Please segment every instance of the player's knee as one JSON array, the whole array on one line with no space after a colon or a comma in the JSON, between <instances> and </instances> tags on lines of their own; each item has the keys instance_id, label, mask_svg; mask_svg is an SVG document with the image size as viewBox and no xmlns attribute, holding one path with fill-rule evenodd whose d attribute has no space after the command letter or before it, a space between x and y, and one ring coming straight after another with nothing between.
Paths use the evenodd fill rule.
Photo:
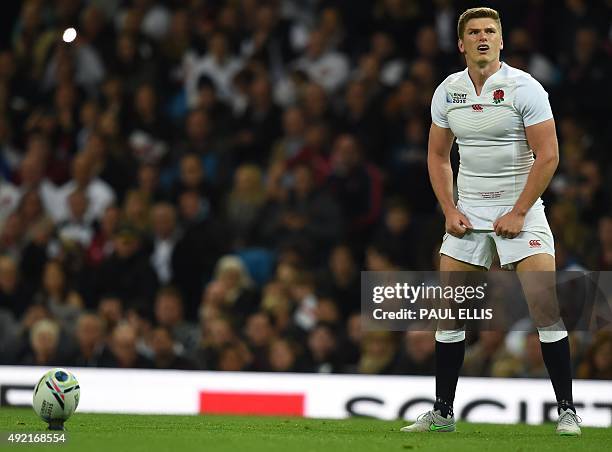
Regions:
<instances>
[{"instance_id":1,"label":"player's knee","mask_svg":"<svg viewBox=\"0 0 612 452\"><path fill-rule=\"evenodd\" d=\"M540 341L543 343L551 343L556 342L568 336L568 334L562 319L549 326L537 328L539 336Z\"/></svg>"},{"instance_id":2,"label":"player's knee","mask_svg":"<svg viewBox=\"0 0 612 452\"><path fill-rule=\"evenodd\" d=\"M436 341L444 343L451 343L460 342L465 340L466 334L464 329L459 329L457 330L440 330L436 331L435 337Z\"/></svg>"}]
</instances>

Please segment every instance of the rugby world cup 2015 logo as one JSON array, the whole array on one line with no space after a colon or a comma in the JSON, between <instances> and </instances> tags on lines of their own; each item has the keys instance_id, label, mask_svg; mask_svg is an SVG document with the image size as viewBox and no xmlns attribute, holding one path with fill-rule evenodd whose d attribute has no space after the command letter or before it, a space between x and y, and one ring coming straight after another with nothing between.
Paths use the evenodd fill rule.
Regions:
<instances>
[{"instance_id":1,"label":"rugby world cup 2015 logo","mask_svg":"<svg viewBox=\"0 0 612 452\"><path fill-rule=\"evenodd\" d=\"M495 104L499 104L499 103L504 101L504 96L505 94L503 90L502 89L498 89L494 91L493 96L493 101Z\"/></svg>"}]
</instances>

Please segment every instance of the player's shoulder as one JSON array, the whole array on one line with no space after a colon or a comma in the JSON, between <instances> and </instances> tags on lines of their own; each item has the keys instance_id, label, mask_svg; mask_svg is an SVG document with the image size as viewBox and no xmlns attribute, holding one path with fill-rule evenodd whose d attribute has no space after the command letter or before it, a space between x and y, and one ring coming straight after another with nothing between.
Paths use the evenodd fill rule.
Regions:
<instances>
[{"instance_id":1,"label":"player's shoulder","mask_svg":"<svg viewBox=\"0 0 612 452\"><path fill-rule=\"evenodd\" d=\"M445 87L443 88L454 87L464 85L467 75L467 68L463 70L453 73L452 73L445 78L439 85L439 87Z\"/></svg>"},{"instance_id":2,"label":"player's shoulder","mask_svg":"<svg viewBox=\"0 0 612 452\"><path fill-rule=\"evenodd\" d=\"M505 62L502 68L503 74L503 78L507 81L512 83L518 88L520 87L530 89L542 89L542 85L529 73L520 69L508 65Z\"/></svg>"}]
</instances>

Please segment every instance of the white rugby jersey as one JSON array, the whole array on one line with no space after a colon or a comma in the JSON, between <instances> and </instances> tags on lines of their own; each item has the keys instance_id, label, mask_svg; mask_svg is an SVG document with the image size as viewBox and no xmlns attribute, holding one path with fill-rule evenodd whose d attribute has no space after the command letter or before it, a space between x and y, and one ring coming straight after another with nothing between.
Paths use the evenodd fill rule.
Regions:
<instances>
[{"instance_id":1,"label":"white rugby jersey","mask_svg":"<svg viewBox=\"0 0 612 452\"><path fill-rule=\"evenodd\" d=\"M545 121L553 117L547 93L538 81L525 72L502 63L501 68L486 80L480 96L476 95L475 88L466 70L452 74L439 85L434 94L431 106L432 121L439 127L450 128L456 137L460 155L460 166L457 181L460 204L464 206L513 206L524 188L530 170L534 161L533 153L528 146L524 128ZM535 206L540 206L542 200L538 199Z\"/></svg>"}]
</instances>

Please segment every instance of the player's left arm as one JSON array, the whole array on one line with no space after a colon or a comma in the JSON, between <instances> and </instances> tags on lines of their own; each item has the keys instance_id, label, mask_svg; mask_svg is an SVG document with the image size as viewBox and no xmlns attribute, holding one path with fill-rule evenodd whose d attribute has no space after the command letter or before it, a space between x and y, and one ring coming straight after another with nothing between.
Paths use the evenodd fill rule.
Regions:
<instances>
[{"instance_id":1,"label":"player's left arm","mask_svg":"<svg viewBox=\"0 0 612 452\"><path fill-rule=\"evenodd\" d=\"M524 128L528 144L536 157L523 190L511 211L496 220L493 226L497 235L508 238L514 238L521 232L526 214L533 205L546 189L554 174L559 162L559 152L554 119L550 119Z\"/></svg>"}]
</instances>

